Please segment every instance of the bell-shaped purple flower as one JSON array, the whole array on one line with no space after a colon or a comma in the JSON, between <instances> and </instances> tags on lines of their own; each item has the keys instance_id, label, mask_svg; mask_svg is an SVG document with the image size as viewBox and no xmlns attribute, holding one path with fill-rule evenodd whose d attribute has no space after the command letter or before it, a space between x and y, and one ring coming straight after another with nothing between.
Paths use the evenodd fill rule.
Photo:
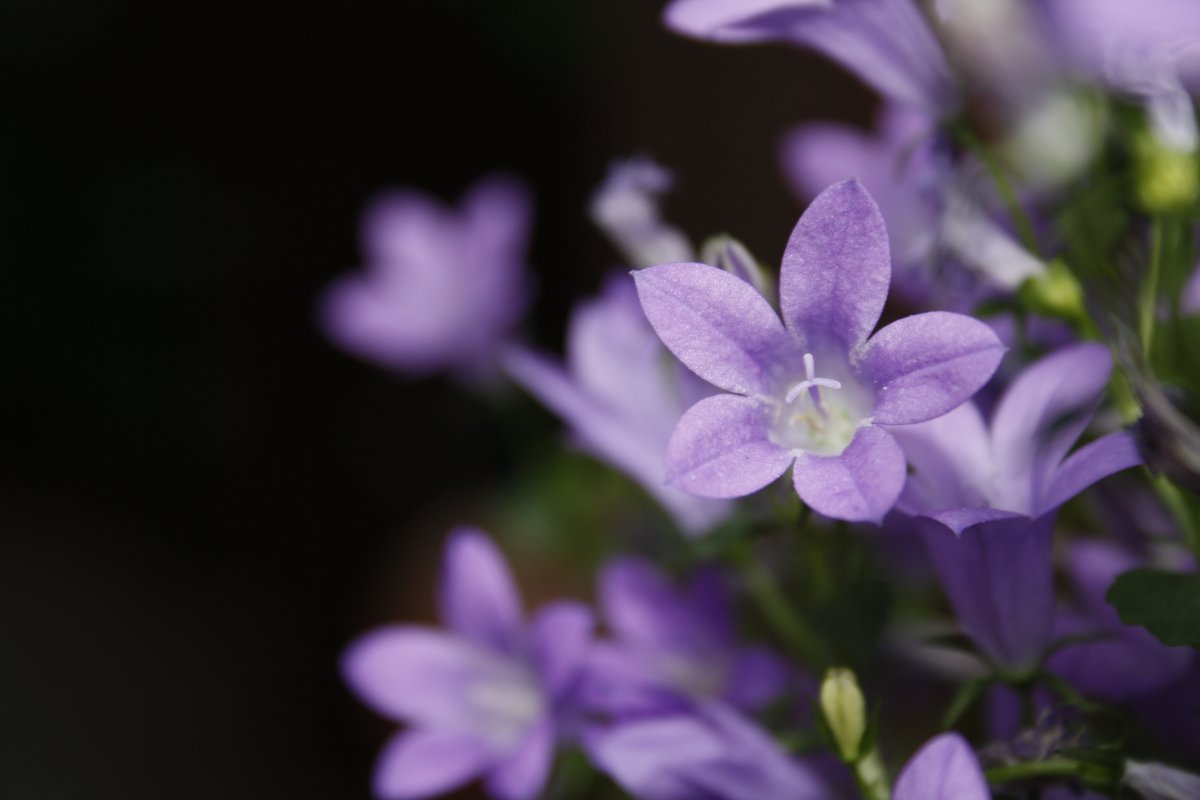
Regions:
<instances>
[{"instance_id":1,"label":"bell-shaped purple flower","mask_svg":"<svg viewBox=\"0 0 1200 800\"><path fill-rule=\"evenodd\" d=\"M1005 349L985 324L960 314L932 312L901 319L870 335L880 317L888 291L891 268L886 228L874 202L857 181L846 181L823 192L802 216L788 241L780 277L782 319L752 286L717 268L695 263L664 264L634 274L645 315L668 348L693 372L726 392L700 401L684 414L671 438L666 455L666 483L694 494L710 497L738 497L761 489L793 466L793 483L800 497L817 512L839 519L878 522L897 500L905 479L904 455L885 426L913 424L935 418L963 403L993 375Z\"/></svg>"},{"instance_id":2,"label":"bell-shaped purple flower","mask_svg":"<svg viewBox=\"0 0 1200 800\"><path fill-rule=\"evenodd\" d=\"M893 100L924 109L936 116L945 116L956 108L960 99L944 53L914 0L674 0L663 13L666 26L684 35L726 43L784 41L821 52Z\"/></svg>"},{"instance_id":3,"label":"bell-shaped purple flower","mask_svg":"<svg viewBox=\"0 0 1200 800\"><path fill-rule=\"evenodd\" d=\"M898 508L916 516L944 588L962 625L988 657L1019 672L1036 664L1050 638L1054 607L1051 547L1054 516L1058 507L1099 479L1141 462L1132 438L1124 432L1111 433L1071 453L1102 395L1111 370L1111 359L1105 347L1092 343L1068 347L1049 355L1020 373L998 404L989 429L975 406L965 405L939 419L894 431L914 469Z\"/></svg>"},{"instance_id":4,"label":"bell-shaped purple flower","mask_svg":"<svg viewBox=\"0 0 1200 800\"><path fill-rule=\"evenodd\" d=\"M399 372L417 375L445 369L474 378L492 371L501 344L525 311L531 290L525 262L531 212L527 189L511 178L494 176L472 186L457 209L448 208L421 192L402 189L382 196L369 206L362 220L361 239L367 268L362 273L342 276L327 289L319 304L320 321L328 336L342 348L362 358Z\"/></svg>"},{"instance_id":5,"label":"bell-shaped purple flower","mask_svg":"<svg viewBox=\"0 0 1200 800\"><path fill-rule=\"evenodd\" d=\"M342 672L346 683L374 710L410 726L387 742L375 768L374 791L381 798L423 798L446 792L482 776L491 795L502 800L531 800L540 794L550 769L561 722L567 712L591 642L593 620L588 608L567 601L546 606L529 622L524 621L519 598L501 554L487 536L475 529L458 529L448 540L441 585L441 613L449 631L406 625L385 626L362 636L343 653Z\"/></svg>"},{"instance_id":6,"label":"bell-shaped purple flower","mask_svg":"<svg viewBox=\"0 0 1200 800\"><path fill-rule=\"evenodd\" d=\"M732 510L729 502L697 497L664 485L663 459L671 433L681 414L690 404L713 393L712 389L677 363L652 330L640 308L632 280L623 274L608 279L600 297L579 304L572 313L567 334L566 365L561 365L524 347L515 346L506 350L502 362L509 375L567 423L578 444L588 452L637 480L673 517L686 533L700 533L720 522Z\"/></svg>"},{"instance_id":7,"label":"bell-shaped purple flower","mask_svg":"<svg viewBox=\"0 0 1200 800\"><path fill-rule=\"evenodd\" d=\"M990 800L991 795L975 753L958 733L943 733L924 744L903 768L895 783L892 800Z\"/></svg>"},{"instance_id":8,"label":"bell-shaped purple flower","mask_svg":"<svg viewBox=\"0 0 1200 800\"><path fill-rule=\"evenodd\" d=\"M650 562L626 556L606 565L599 579L599 600L603 618L613 639L594 645L586 680L588 703L601 712L620 715L660 706L664 692L698 700L722 700L734 706L752 711L785 691L792 676L783 661L767 647L739 643L736 636L734 612L725 576L711 567L695 572L686 583L676 586Z\"/></svg>"}]
</instances>

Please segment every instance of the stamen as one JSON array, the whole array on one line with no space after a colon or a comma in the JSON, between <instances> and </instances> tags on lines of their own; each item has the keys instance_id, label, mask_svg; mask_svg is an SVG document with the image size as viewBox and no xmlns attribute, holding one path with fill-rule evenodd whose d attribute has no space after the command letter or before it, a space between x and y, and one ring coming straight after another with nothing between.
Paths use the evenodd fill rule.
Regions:
<instances>
[{"instance_id":1,"label":"stamen","mask_svg":"<svg viewBox=\"0 0 1200 800\"><path fill-rule=\"evenodd\" d=\"M815 359L811 353L806 353L803 357L805 372L805 379L792 387L785 396L785 402L790 404L805 391L809 391L815 405L820 409L821 406L818 386L833 389L839 389L843 387L838 380L816 377L815 371Z\"/></svg>"}]
</instances>

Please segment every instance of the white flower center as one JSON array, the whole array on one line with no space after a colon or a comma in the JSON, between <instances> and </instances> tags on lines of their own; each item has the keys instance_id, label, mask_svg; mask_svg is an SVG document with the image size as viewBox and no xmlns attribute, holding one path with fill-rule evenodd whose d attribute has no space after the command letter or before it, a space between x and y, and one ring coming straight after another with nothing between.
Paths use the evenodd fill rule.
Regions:
<instances>
[{"instance_id":1,"label":"white flower center","mask_svg":"<svg viewBox=\"0 0 1200 800\"><path fill-rule=\"evenodd\" d=\"M466 701L471 708L477 725L477 731L490 741L498 750L508 750L520 743L529 727L546 712L546 703L543 693L535 677L527 667L514 663L507 669L469 687L466 693Z\"/></svg>"},{"instance_id":2,"label":"white flower center","mask_svg":"<svg viewBox=\"0 0 1200 800\"><path fill-rule=\"evenodd\" d=\"M771 434L772 441L781 447L821 455L838 455L846 449L864 419L866 407L862 391L851 381L845 386L842 380L817 375L814 355L806 352L803 357L804 378L790 386L778 404L776 421ZM822 389L837 390L822 394Z\"/></svg>"}]
</instances>

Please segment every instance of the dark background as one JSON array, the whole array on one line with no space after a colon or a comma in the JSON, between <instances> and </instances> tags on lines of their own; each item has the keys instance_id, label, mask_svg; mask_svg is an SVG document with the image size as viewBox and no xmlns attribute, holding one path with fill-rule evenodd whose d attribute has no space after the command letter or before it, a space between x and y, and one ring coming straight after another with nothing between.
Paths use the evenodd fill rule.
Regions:
<instances>
[{"instance_id":1,"label":"dark background","mask_svg":"<svg viewBox=\"0 0 1200 800\"><path fill-rule=\"evenodd\" d=\"M7 0L0 9L0 311L0 798L366 798L370 763L389 726L358 705L337 681L336 654L357 632L380 621L431 613L429 576L447 519L469 518L483 488L501 486L514 458L488 404L439 379L406 383L346 357L324 344L312 322L313 299L331 277L358 264L355 222L364 199L386 186L410 183L452 201L474 178L500 167L528 179L539 201L531 256L541 286L531 329L542 346L557 347L571 299L591 292L616 257L585 219L586 200L613 157L649 152L680 177L666 214L697 238L723 229L741 237L768 263L775 263L800 207L777 176L775 147L786 125L807 118L867 119L871 101L864 90L815 57L779 48L722 49L671 37L657 22L661 3L644 0L395 1L375 7L303 2L144 3L115 0Z\"/></svg>"}]
</instances>

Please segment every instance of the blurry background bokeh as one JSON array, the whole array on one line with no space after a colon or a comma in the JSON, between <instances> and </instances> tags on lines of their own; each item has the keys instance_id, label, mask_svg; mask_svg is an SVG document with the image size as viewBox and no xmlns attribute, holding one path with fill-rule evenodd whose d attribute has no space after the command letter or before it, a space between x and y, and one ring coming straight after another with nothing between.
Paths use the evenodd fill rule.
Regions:
<instances>
[{"instance_id":1,"label":"blurry background bokeh","mask_svg":"<svg viewBox=\"0 0 1200 800\"><path fill-rule=\"evenodd\" d=\"M677 173L665 213L695 238L728 230L774 265L799 210L776 169L778 136L792 123L813 118L870 119L870 95L831 65L786 48L721 49L675 38L660 28L655 0L393 2L372 6L300 2L151 3L128 0L9 0L0 7L0 282L0 399L0 797L9 800L68 798L366 798L374 752L391 726L360 706L338 681L337 652L356 633L381 621L433 617L432 578L442 534L453 521L497 523L495 508L514 496L515 463L528 448L557 448L556 424L530 402L519 423L501 422L495 405L438 378L415 382L391 377L330 348L313 325L313 301L327 280L358 265L357 216L366 198L391 185L416 185L451 201L478 176L501 167L527 178L538 200L531 259L540 283L530 334L542 347L557 349L571 300L593 292L618 257L585 218L586 201L613 157L648 153ZM552 568L512 553L530 596ZM555 531L568 547L575 531Z\"/></svg>"}]
</instances>

